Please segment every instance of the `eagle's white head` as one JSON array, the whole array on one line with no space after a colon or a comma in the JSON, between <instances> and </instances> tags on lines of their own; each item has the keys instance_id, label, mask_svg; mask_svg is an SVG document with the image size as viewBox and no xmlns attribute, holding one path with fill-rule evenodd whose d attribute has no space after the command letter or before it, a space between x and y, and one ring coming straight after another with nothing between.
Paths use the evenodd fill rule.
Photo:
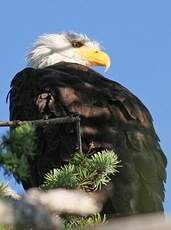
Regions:
<instances>
[{"instance_id":1,"label":"eagle's white head","mask_svg":"<svg viewBox=\"0 0 171 230\"><path fill-rule=\"evenodd\" d=\"M62 33L46 34L38 38L29 54L28 53L27 58L28 66L35 68L43 68L63 61L65 62L76 63L91 67L92 66L103 66L107 69L110 65L110 59L108 55L100 50L100 46L98 42L90 40L86 35L70 32L64 32Z\"/></svg>"}]
</instances>

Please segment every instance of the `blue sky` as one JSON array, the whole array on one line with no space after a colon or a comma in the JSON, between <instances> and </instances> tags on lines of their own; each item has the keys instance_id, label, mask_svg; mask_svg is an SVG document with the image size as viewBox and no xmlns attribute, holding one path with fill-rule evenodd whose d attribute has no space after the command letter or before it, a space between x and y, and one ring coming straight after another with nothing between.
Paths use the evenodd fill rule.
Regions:
<instances>
[{"instance_id":1,"label":"blue sky","mask_svg":"<svg viewBox=\"0 0 171 230\"><path fill-rule=\"evenodd\" d=\"M171 109L170 105L171 93L171 28L171 0L119 0L108 0L104 1L96 0L74 0L70 1L66 0L54 0L48 1L44 0L31 0L27 1L17 0L13 1L7 0L1 2L0 15L0 109L0 120L8 120L8 106L5 102L6 97L12 77L26 65L25 60L25 55L31 46L32 42L41 34L61 31L73 31L85 33L91 38L98 40L109 54L112 60L111 67L105 76L119 82L128 88L141 99L151 112L153 117L156 130L161 140L161 145L170 162L171 158L170 154L171 150L170 132L171 126ZM167 171L168 177L166 187L166 193L165 208L166 212L171 212L171 177L169 178L171 171L171 166L169 162ZM17 185L11 178L9 184L18 191L22 191L21 186ZM0 179L8 181L10 178L4 178L1 171ZM0 134L4 133L6 129L0 128Z\"/></svg>"}]
</instances>

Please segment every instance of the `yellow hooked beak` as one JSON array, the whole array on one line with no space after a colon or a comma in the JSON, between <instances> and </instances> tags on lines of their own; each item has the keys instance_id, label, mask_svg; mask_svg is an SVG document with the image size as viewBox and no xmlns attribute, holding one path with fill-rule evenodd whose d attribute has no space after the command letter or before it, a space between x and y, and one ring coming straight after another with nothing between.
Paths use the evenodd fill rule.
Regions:
<instances>
[{"instance_id":1,"label":"yellow hooked beak","mask_svg":"<svg viewBox=\"0 0 171 230\"><path fill-rule=\"evenodd\" d=\"M79 55L80 53L81 57L87 61L88 61L89 65L92 66L104 66L106 70L110 67L111 61L109 56L104 52L100 50L93 48L92 49L85 47L81 47L79 50Z\"/></svg>"}]
</instances>

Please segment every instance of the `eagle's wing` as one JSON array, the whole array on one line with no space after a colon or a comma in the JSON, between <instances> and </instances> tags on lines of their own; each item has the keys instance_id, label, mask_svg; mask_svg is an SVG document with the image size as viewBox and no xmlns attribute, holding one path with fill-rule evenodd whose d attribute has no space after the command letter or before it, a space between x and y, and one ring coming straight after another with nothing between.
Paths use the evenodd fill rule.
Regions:
<instances>
[{"instance_id":1,"label":"eagle's wing","mask_svg":"<svg viewBox=\"0 0 171 230\"><path fill-rule=\"evenodd\" d=\"M43 118L51 118L76 114L80 114L81 118L83 149L84 153L91 154L102 149L113 149L119 157L122 163L122 167L119 174L114 176L112 180L113 186L113 191L110 203L106 206L109 212L125 215L129 213L163 211L164 188L166 160L159 144L159 140L155 132L150 114L141 101L125 88L119 84L103 77L96 72L86 67L76 64L64 63L60 63L53 66L42 69L36 69L28 68L16 75L11 84L10 101L10 111L11 119L27 120L31 120ZM77 148L76 130L73 124L58 125L41 128L37 128L37 133L39 140L38 144L40 155L36 156L32 162L30 159L30 179L25 183L25 187L36 186L42 183L44 173L53 167L57 167L68 161Z\"/></svg>"}]
</instances>

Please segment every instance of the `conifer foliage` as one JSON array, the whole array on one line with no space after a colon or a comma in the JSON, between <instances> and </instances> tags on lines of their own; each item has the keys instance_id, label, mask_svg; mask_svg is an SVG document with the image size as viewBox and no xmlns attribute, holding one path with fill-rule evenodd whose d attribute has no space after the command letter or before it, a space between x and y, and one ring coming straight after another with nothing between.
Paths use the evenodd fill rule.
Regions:
<instances>
[{"instance_id":1,"label":"conifer foliage","mask_svg":"<svg viewBox=\"0 0 171 230\"><path fill-rule=\"evenodd\" d=\"M14 175L17 181L24 180L26 180L28 175L28 167L27 156L31 156L32 157L36 154L34 151L35 141L35 137L34 132L35 128L29 124L25 124L23 125L18 127L12 131L7 133L6 135L2 136L0 143L0 164L5 170L8 175L9 172Z\"/></svg>"},{"instance_id":2,"label":"conifer foliage","mask_svg":"<svg viewBox=\"0 0 171 230\"><path fill-rule=\"evenodd\" d=\"M116 154L112 151L106 150L107 151L98 152L88 157L83 153L77 152L69 163L59 168L55 168L46 174L44 183L41 185L40 189L47 191L47 190L57 188L75 189L84 191L89 192L94 192L102 189L109 185L111 179L110 176L118 172L120 166L120 162ZM35 148L36 139L34 133L35 129L34 125L26 124L17 128L3 136L1 141L0 150L0 163L5 169L7 173L11 172L19 182L21 179L27 180L28 172L28 166L27 157L29 156L33 157L36 155ZM73 229L87 227L96 225L105 221L105 216L102 216L98 213L87 217L70 215L64 215L61 217L66 229ZM3 194L3 185L0 188L0 193Z\"/></svg>"}]
</instances>

